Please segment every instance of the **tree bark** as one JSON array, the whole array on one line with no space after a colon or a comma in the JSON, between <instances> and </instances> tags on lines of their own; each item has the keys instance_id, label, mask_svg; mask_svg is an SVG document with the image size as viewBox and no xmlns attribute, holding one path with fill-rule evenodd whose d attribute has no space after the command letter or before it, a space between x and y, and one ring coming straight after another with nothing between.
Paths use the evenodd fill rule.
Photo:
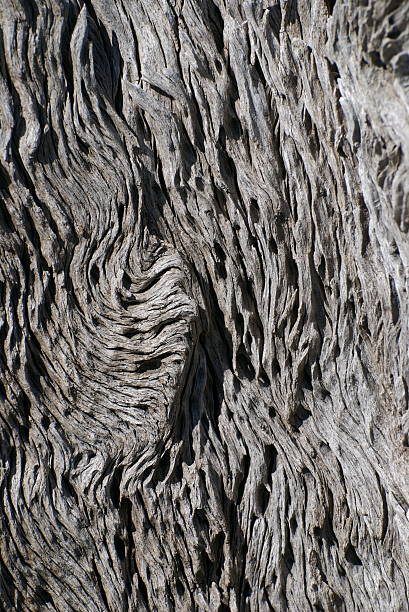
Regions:
<instances>
[{"instance_id":1,"label":"tree bark","mask_svg":"<svg viewBox=\"0 0 409 612\"><path fill-rule=\"evenodd\" d=\"M157 611L408 611L409 592L408 390L409 136L409 6L395 0L0 0L0 57L1 397L0 599L2 610L78 612Z\"/></svg>"}]
</instances>

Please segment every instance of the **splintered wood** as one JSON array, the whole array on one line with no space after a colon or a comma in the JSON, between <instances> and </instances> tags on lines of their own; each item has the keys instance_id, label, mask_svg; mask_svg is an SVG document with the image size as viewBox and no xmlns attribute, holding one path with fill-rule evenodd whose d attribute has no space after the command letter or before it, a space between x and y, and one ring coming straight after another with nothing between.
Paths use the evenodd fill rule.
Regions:
<instances>
[{"instance_id":1,"label":"splintered wood","mask_svg":"<svg viewBox=\"0 0 409 612\"><path fill-rule=\"evenodd\" d=\"M144 611L405 612L409 610L408 374L409 154L409 5L395 0L291 0L285 1L189 0L0 0L0 520L0 609L10 611L107 612Z\"/></svg>"}]
</instances>

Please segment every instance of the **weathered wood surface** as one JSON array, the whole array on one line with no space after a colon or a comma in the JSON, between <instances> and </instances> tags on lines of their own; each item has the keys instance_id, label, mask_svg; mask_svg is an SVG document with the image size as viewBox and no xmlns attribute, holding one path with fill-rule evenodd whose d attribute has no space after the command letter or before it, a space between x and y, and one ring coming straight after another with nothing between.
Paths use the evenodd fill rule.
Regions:
<instances>
[{"instance_id":1,"label":"weathered wood surface","mask_svg":"<svg viewBox=\"0 0 409 612\"><path fill-rule=\"evenodd\" d=\"M84 612L135 610L407 611L409 585L408 440L407 436L409 199L409 6L399 0L84 0L0 0L1 344L1 578L0 600L4 610L50 610Z\"/></svg>"}]
</instances>

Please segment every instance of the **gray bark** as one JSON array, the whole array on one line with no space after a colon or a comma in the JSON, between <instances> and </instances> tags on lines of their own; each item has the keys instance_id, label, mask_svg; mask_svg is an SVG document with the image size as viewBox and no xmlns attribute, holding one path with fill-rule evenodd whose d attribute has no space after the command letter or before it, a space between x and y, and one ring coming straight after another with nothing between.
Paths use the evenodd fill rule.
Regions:
<instances>
[{"instance_id":1,"label":"gray bark","mask_svg":"<svg viewBox=\"0 0 409 612\"><path fill-rule=\"evenodd\" d=\"M137 610L409 611L408 371L409 151L409 8L406 2L385 0L0 0L1 399L0 600L3 610L91 612Z\"/></svg>"}]
</instances>

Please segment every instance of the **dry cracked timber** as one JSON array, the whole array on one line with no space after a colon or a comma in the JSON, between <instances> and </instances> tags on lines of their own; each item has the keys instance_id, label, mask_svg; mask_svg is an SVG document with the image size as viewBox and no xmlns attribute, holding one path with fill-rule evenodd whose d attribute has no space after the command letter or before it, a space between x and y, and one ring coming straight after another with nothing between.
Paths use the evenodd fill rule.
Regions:
<instances>
[{"instance_id":1,"label":"dry cracked timber","mask_svg":"<svg viewBox=\"0 0 409 612\"><path fill-rule=\"evenodd\" d=\"M0 225L1 229L0 598L1 610L77 612L164 611L288 611L406 612L409 608L408 374L409 144L409 4L399 0L0 0Z\"/></svg>"}]
</instances>

